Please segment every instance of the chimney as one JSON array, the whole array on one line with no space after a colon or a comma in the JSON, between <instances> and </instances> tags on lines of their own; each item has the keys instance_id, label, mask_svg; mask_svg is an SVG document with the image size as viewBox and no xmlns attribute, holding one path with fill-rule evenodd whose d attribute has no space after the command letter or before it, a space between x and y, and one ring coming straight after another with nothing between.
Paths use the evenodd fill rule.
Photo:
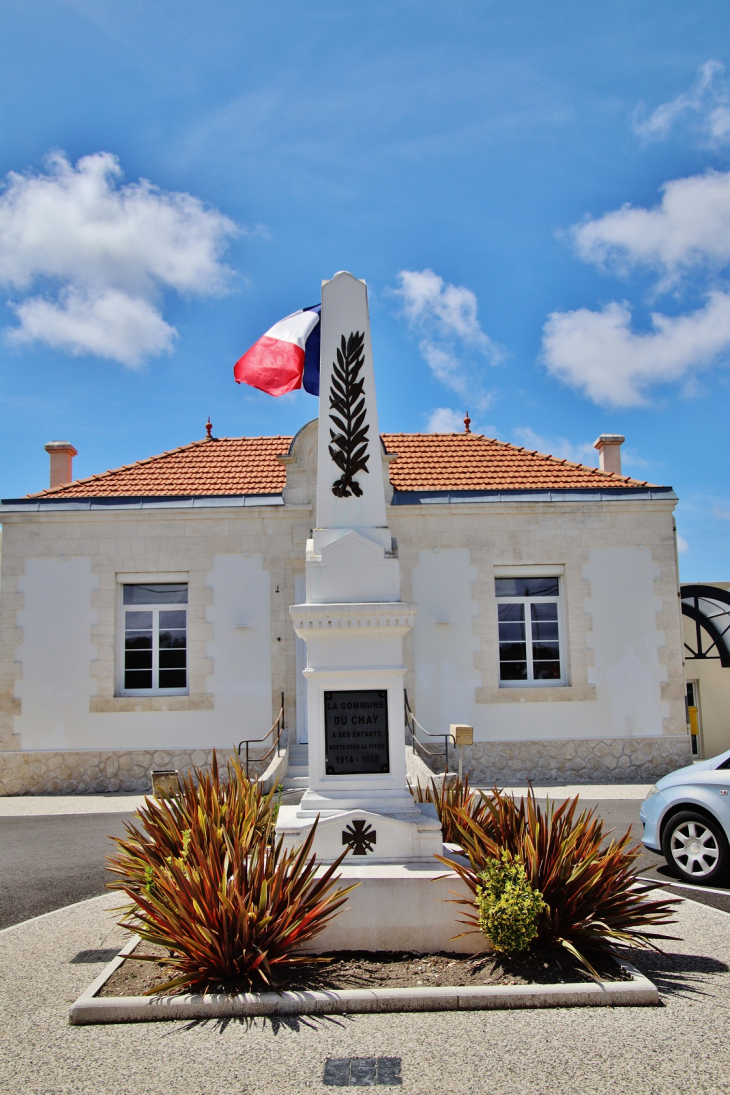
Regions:
<instances>
[{"instance_id":1,"label":"chimney","mask_svg":"<svg viewBox=\"0 0 730 1095\"><path fill-rule=\"evenodd\" d=\"M625 440L624 435L614 434L603 434L594 442L594 446L599 452L599 466L601 471L622 476L620 447Z\"/></svg>"},{"instance_id":2,"label":"chimney","mask_svg":"<svg viewBox=\"0 0 730 1095\"><path fill-rule=\"evenodd\" d=\"M73 478L72 469L73 456L77 455L77 451L68 441L53 441L45 445L45 449L50 455L50 489L55 489L71 482Z\"/></svg>"}]
</instances>

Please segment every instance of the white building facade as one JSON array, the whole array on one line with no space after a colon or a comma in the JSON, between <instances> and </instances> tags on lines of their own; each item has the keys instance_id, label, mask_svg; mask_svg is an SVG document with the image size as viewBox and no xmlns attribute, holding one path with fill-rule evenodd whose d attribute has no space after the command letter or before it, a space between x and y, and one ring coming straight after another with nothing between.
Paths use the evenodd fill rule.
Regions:
<instances>
[{"instance_id":1,"label":"white building facade","mask_svg":"<svg viewBox=\"0 0 730 1095\"><path fill-rule=\"evenodd\" d=\"M151 768L186 768L268 732L284 693L289 740L307 741L302 642L296 639L289 608L302 600L306 545L314 524L318 431L316 420L292 438L207 439L141 463L2 504L3 543L0 594L0 794L148 789ZM464 768L475 782L651 780L690 760L672 490L625 479L617 469L602 472L466 433L449 435L383 435L382 460L389 526L400 567L402 600L417 606L412 630L404 641L407 693L418 720L429 733L444 734L452 722L474 726L474 746L464 748ZM69 450L54 443L50 459L64 459L71 475Z\"/></svg>"}]
</instances>

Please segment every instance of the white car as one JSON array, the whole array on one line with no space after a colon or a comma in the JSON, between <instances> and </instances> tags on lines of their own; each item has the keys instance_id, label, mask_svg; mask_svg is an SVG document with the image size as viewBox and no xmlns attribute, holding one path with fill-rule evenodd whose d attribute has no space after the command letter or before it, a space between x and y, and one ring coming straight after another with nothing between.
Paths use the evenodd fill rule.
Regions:
<instances>
[{"instance_id":1,"label":"white car","mask_svg":"<svg viewBox=\"0 0 730 1095\"><path fill-rule=\"evenodd\" d=\"M644 826L643 843L650 850L661 853L681 878L695 883L722 884L730 878L730 750L713 758L695 763L677 770L659 780L650 790L641 808L640 818Z\"/></svg>"}]
</instances>

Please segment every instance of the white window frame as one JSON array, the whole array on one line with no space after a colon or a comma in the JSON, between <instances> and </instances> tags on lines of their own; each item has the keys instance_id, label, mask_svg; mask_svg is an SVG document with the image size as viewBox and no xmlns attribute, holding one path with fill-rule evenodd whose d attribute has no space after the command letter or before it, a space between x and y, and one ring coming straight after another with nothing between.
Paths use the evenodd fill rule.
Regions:
<instances>
[{"instance_id":1,"label":"white window frame","mask_svg":"<svg viewBox=\"0 0 730 1095\"><path fill-rule=\"evenodd\" d=\"M189 602L177 605L165 604L148 604L132 606L124 604L124 588L128 585L145 585L184 584L189 586L188 575L148 574L118 574L117 578L118 600L118 639L117 678L118 682L117 695L130 697L175 696L189 695L190 672L189 657ZM125 661L126 611L153 611L153 635L152 658L153 687L144 689L130 689L125 687ZM186 687L164 688L159 686L159 611L186 610Z\"/></svg>"},{"instance_id":2,"label":"white window frame","mask_svg":"<svg viewBox=\"0 0 730 1095\"><path fill-rule=\"evenodd\" d=\"M558 583L558 594L553 596L541 597L496 596L496 585L495 590L497 625L497 663L498 683L500 688L542 688L567 687L567 676L565 638L565 629L563 619L563 568L543 566L521 568L513 567L495 568L494 579L507 578L527 579L536 578L555 578ZM557 603L557 614L560 674L559 679L536 679L532 676L533 670L533 659L532 620L529 606L534 603ZM524 616L525 624L526 657L528 678L524 680L502 680L499 632L499 604L523 604L525 608Z\"/></svg>"}]
</instances>

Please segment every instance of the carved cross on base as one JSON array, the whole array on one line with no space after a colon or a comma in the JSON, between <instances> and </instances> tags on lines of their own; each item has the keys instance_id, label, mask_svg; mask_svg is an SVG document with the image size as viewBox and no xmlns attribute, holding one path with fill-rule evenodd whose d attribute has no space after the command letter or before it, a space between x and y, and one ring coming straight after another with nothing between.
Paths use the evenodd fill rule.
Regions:
<instances>
[{"instance_id":1,"label":"carved cross on base","mask_svg":"<svg viewBox=\"0 0 730 1095\"><path fill-rule=\"evenodd\" d=\"M358 819L350 823L342 833L342 844L350 847L354 855L365 855L372 850L376 842L377 833L366 820Z\"/></svg>"}]
</instances>

